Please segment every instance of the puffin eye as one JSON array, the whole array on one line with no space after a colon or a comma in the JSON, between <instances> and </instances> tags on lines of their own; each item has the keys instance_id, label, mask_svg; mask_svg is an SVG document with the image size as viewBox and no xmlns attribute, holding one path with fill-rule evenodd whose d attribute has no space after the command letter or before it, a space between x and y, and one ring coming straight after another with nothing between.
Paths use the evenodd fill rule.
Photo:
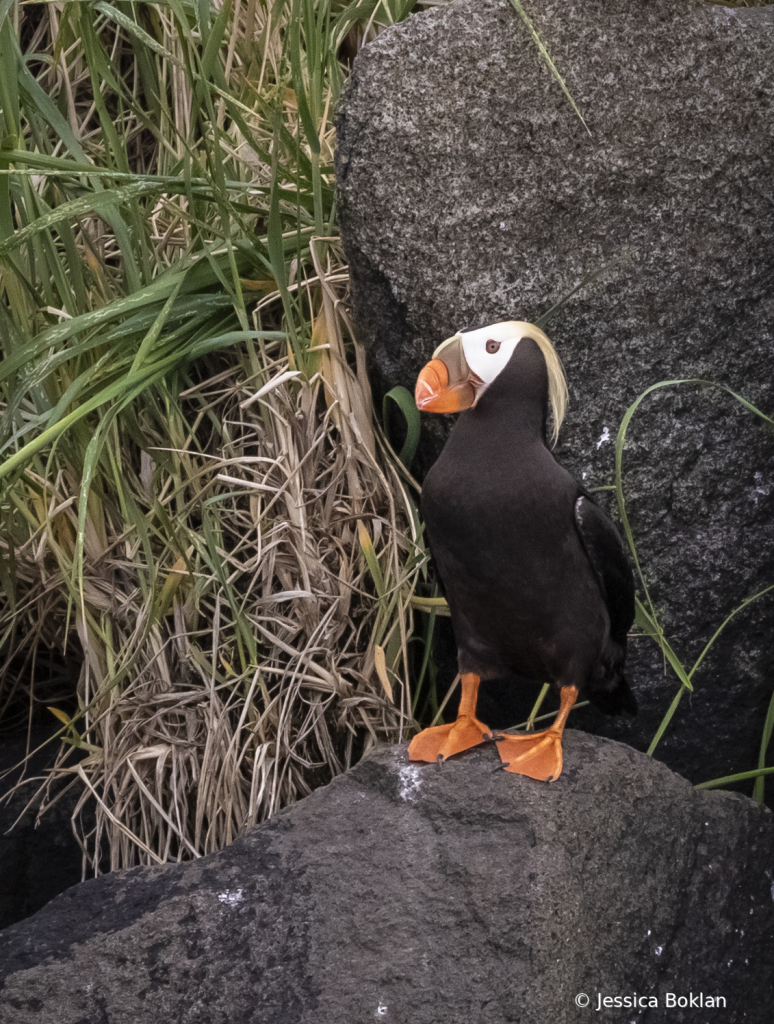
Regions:
<instances>
[{"instance_id":1,"label":"puffin eye","mask_svg":"<svg viewBox=\"0 0 774 1024\"><path fill-rule=\"evenodd\" d=\"M498 352L501 346L501 342L489 339L486 343L486 352L489 354L494 354Z\"/></svg>"}]
</instances>

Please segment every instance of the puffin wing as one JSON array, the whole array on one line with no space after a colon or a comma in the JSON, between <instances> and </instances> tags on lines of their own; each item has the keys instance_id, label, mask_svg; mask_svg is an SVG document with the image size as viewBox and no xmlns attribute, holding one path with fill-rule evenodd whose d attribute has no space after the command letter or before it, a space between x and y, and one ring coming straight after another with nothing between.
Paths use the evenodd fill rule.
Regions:
<instances>
[{"instance_id":1,"label":"puffin wing","mask_svg":"<svg viewBox=\"0 0 774 1024\"><path fill-rule=\"evenodd\" d=\"M598 580L610 619L610 632L613 639L623 646L635 616L635 593L633 575L627 559L623 543L614 525L601 509L588 496L580 496L575 503L575 523L586 554Z\"/></svg>"}]
</instances>

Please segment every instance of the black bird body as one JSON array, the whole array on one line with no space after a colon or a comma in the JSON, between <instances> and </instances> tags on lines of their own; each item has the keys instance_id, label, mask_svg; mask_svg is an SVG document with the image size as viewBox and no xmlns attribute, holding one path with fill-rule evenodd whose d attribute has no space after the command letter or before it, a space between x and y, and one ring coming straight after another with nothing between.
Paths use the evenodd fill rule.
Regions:
<instances>
[{"instance_id":1,"label":"black bird body","mask_svg":"<svg viewBox=\"0 0 774 1024\"><path fill-rule=\"evenodd\" d=\"M636 703L623 675L627 633L634 617L634 585L620 538L612 524L569 473L557 463L546 444L548 377L545 360L535 341L523 337L508 362L475 406L460 416L443 451L425 479L421 505L431 549L449 603L457 645L460 672L491 679L509 669L524 677L580 690L605 712L636 711Z\"/></svg>"}]
</instances>

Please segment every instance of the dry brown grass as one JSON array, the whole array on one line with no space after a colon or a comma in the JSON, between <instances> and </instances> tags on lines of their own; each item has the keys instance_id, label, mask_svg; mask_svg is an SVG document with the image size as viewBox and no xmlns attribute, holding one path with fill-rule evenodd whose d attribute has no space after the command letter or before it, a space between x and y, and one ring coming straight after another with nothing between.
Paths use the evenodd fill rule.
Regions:
<instances>
[{"instance_id":1,"label":"dry brown grass","mask_svg":"<svg viewBox=\"0 0 774 1024\"><path fill-rule=\"evenodd\" d=\"M71 720L59 710L64 741L55 771L42 782L44 793L53 778L67 773L82 790L74 821L90 871L98 871L106 856L111 868L202 856L232 841L242 827L256 823L345 769L374 743L400 740L411 722L407 643L412 629L411 597L424 556L402 478L374 431L370 395L361 357L350 367L349 327L342 302L348 275L330 257L304 287L317 311L307 369L295 368L284 341L252 345L242 361L182 394L179 408L169 416L169 438L137 463L123 438L115 446L127 492L146 496L142 523L94 502L87 519L82 584L67 596L77 529L76 492L63 473L53 485L25 476L20 483L39 518L14 556L28 621L40 623L33 643L60 643L70 614L85 653L78 686L79 713ZM197 445L206 421L216 423L217 449ZM96 825L86 826L88 804L96 808Z\"/></svg>"}]
</instances>

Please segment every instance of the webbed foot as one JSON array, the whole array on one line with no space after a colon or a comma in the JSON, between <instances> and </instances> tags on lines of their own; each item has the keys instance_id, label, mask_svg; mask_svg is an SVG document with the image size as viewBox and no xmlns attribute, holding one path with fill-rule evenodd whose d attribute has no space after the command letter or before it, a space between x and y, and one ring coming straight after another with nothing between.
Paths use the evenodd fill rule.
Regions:
<instances>
[{"instance_id":1,"label":"webbed foot","mask_svg":"<svg viewBox=\"0 0 774 1024\"><path fill-rule=\"evenodd\" d=\"M560 709L556 719L550 729L534 734L523 734L497 735L496 740L498 751L506 771L519 774L541 781L555 781L560 775L563 767L562 738L564 727L570 711L578 696L578 689L574 686L562 687Z\"/></svg>"},{"instance_id":2,"label":"webbed foot","mask_svg":"<svg viewBox=\"0 0 774 1024\"><path fill-rule=\"evenodd\" d=\"M454 723L430 727L424 730L414 737L409 746L408 753L410 761L434 762L440 759L444 760L493 738L491 729L475 717L477 697L480 677L474 674L464 674L461 678L461 695L458 716Z\"/></svg>"}]
</instances>

